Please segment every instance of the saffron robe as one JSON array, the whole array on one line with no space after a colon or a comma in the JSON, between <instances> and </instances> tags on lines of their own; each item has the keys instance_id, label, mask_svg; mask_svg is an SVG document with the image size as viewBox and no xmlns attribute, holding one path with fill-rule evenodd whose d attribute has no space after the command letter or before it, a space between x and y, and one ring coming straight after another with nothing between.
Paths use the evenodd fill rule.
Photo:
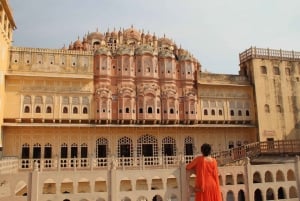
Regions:
<instances>
[{"instance_id":1,"label":"saffron robe","mask_svg":"<svg viewBox=\"0 0 300 201\"><path fill-rule=\"evenodd\" d=\"M195 201L222 201L221 193L220 191L218 174L217 163L215 159L214 158L199 156L186 166L187 171L188 170L193 170L196 172L195 187Z\"/></svg>"}]
</instances>

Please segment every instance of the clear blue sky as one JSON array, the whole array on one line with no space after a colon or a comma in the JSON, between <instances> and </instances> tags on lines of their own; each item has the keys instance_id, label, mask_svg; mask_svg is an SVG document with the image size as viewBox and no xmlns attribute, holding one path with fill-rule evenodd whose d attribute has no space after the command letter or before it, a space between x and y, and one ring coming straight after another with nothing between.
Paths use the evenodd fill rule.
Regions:
<instances>
[{"instance_id":1,"label":"clear blue sky","mask_svg":"<svg viewBox=\"0 0 300 201\"><path fill-rule=\"evenodd\" d=\"M19 46L49 48L61 48L80 37L80 39L89 32L96 31L97 27L102 33L112 29L128 28L132 25L137 29L156 34L159 38L165 35L175 41L177 45L190 51L202 63L202 68L214 73L238 74L239 66L239 53L252 46L268 48L300 51L300 0L294 0L178 0L63 0L9 0L17 26L14 35L14 46Z\"/></svg>"}]
</instances>

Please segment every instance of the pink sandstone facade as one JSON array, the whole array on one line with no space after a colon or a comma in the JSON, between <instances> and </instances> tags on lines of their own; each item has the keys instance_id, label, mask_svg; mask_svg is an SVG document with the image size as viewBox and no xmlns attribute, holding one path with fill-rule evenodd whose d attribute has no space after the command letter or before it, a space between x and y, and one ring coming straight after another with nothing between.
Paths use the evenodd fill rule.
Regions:
<instances>
[{"instance_id":1,"label":"pink sandstone facade","mask_svg":"<svg viewBox=\"0 0 300 201\"><path fill-rule=\"evenodd\" d=\"M300 200L300 161L298 156L300 152L300 134L299 119L300 101L299 97L300 85L300 52L275 50L251 47L240 54L240 70L238 75L214 74L201 71L201 63L190 53L165 36L161 37L138 30L133 27L105 32L95 31L70 44L68 48L54 49L19 47L12 46L12 34L16 26L7 0L0 0L0 40L2 55L0 61L0 200L21 201L152 201L181 201L194 200L193 188L195 175L185 171L185 165L200 153L199 147L205 142L210 143L219 164L219 176L223 200L230 201Z\"/></svg>"}]
</instances>

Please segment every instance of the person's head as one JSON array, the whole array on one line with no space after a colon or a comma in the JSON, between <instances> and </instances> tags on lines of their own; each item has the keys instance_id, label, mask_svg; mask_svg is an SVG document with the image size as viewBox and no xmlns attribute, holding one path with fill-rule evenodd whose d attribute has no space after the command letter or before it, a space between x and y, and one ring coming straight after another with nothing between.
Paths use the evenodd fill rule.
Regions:
<instances>
[{"instance_id":1,"label":"person's head","mask_svg":"<svg viewBox=\"0 0 300 201\"><path fill-rule=\"evenodd\" d=\"M207 156L211 154L211 146L209 144L205 143L201 146L201 151L203 155L203 156Z\"/></svg>"}]
</instances>

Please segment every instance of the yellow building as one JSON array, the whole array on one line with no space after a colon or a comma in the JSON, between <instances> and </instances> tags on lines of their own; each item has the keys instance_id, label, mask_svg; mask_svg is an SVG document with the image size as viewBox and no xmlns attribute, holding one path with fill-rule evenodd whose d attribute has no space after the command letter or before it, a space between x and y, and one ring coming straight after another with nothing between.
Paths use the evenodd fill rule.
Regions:
<instances>
[{"instance_id":1,"label":"yellow building","mask_svg":"<svg viewBox=\"0 0 300 201\"><path fill-rule=\"evenodd\" d=\"M0 14L0 27L1 31L0 38L0 46L1 50L0 55L0 134L0 157L1 155L2 150L3 124L3 118L5 103L5 75L9 65L9 49L11 46L13 31L16 27L12 14L11 10L7 2L8 1L1 1Z\"/></svg>"},{"instance_id":2,"label":"yellow building","mask_svg":"<svg viewBox=\"0 0 300 201\"><path fill-rule=\"evenodd\" d=\"M300 53L287 51L251 48L240 54L240 75L215 74L202 72L200 62L184 49L165 36L161 38L138 31L133 26L123 30L102 33L97 30L70 44L68 49L49 49L11 46L12 30L16 27L7 1L1 0L1 74L0 83L1 131L0 190L0 200L17 200L108 201L122 200L127 201L193 200L193 195L187 186L193 186L195 175L187 176L184 165L189 162L200 152L199 146L206 141L212 145L214 155L218 160L223 200L270 200L275 199L298 200L300 175L299 168L299 158L294 156L300 152L299 133L299 101ZM282 158L283 167L272 158L256 158L265 154L286 154L290 156Z\"/></svg>"}]
</instances>

